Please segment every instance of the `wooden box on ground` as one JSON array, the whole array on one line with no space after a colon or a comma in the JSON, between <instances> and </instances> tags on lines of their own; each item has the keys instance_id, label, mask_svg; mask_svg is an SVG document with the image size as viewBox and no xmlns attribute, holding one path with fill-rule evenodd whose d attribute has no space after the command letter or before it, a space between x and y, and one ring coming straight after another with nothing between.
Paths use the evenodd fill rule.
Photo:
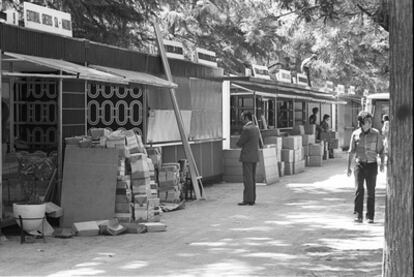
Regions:
<instances>
[{"instance_id":1,"label":"wooden box on ground","mask_svg":"<svg viewBox=\"0 0 414 277\"><path fill-rule=\"evenodd\" d=\"M268 148L260 149L260 159L256 169L256 182L269 184L276 183L279 179L279 174L276 153L276 148ZM239 160L240 153L241 149L232 149L228 150L224 150L224 169L223 180L227 182L243 182L242 164Z\"/></svg>"},{"instance_id":2,"label":"wooden box on ground","mask_svg":"<svg viewBox=\"0 0 414 277\"><path fill-rule=\"evenodd\" d=\"M322 144L310 144L309 147L309 156L322 156L323 154L324 149Z\"/></svg>"},{"instance_id":3,"label":"wooden box on ground","mask_svg":"<svg viewBox=\"0 0 414 277\"><path fill-rule=\"evenodd\" d=\"M314 134L310 135L312 134L305 134L303 135L302 136L302 146L305 146L310 144L314 144L315 142L315 136Z\"/></svg>"},{"instance_id":4,"label":"wooden box on ground","mask_svg":"<svg viewBox=\"0 0 414 277\"><path fill-rule=\"evenodd\" d=\"M298 135L299 136L291 136L283 137L282 140L282 149L300 149L298 148L302 147L302 136Z\"/></svg>"},{"instance_id":5,"label":"wooden box on ground","mask_svg":"<svg viewBox=\"0 0 414 277\"><path fill-rule=\"evenodd\" d=\"M316 133L316 125L314 124L307 124L305 125L304 126L305 134L315 135Z\"/></svg>"},{"instance_id":6,"label":"wooden box on ground","mask_svg":"<svg viewBox=\"0 0 414 277\"><path fill-rule=\"evenodd\" d=\"M300 161L290 162L285 162L285 175L291 175L300 173L304 171L305 167L305 160L298 160Z\"/></svg>"},{"instance_id":7,"label":"wooden box on ground","mask_svg":"<svg viewBox=\"0 0 414 277\"><path fill-rule=\"evenodd\" d=\"M285 175L285 162L281 161L278 162L279 176L282 177Z\"/></svg>"},{"instance_id":8,"label":"wooden box on ground","mask_svg":"<svg viewBox=\"0 0 414 277\"><path fill-rule=\"evenodd\" d=\"M322 162L323 158L322 156L309 156L308 155L307 160L306 166L311 167L318 167L322 166Z\"/></svg>"}]
</instances>

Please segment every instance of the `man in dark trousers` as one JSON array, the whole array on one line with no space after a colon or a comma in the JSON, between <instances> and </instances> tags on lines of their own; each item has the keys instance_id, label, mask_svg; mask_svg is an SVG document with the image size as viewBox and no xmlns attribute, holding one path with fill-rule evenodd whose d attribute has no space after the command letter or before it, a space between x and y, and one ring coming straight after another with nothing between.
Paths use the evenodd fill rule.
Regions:
<instances>
[{"instance_id":1,"label":"man in dark trousers","mask_svg":"<svg viewBox=\"0 0 414 277\"><path fill-rule=\"evenodd\" d=\"M375 207L375 193L376 179L378 171L377 156L379 156L381 163L379 168L382 173L384 170L384 153L382 136L378 130L372 127L372 115L368 112L363 111L358 114L358 123L360 128L356 129L352 134L351 137L348 162L347 174L349 177L352 173L351 168L351 162L355 154L355 165L354 169L355 183L356 192L355 190L354 211L355 217L354 221L361 223L363 219L364 187L364 181L366 182L367 194L367 209L366 218L369 223L374 223Z\"/></svg>"},{"instance_id":2,"label":"man in dark trousers","mask_svg":"<svg viewBox=\"0 0 414 277\"><path fill-rule=\"evenodd\" d=\"M243 112L241 115L241 119L244 124L241 135L236 145L242 148L241 151L239 161L242 162L243 174L244 191L243 192L243 201L237 204L240 205L254 205L256 198L256 166L259 159L260 137L260 131L258 127L253 123L252 118L252 112Z\"/></svg>"}]
</instances>

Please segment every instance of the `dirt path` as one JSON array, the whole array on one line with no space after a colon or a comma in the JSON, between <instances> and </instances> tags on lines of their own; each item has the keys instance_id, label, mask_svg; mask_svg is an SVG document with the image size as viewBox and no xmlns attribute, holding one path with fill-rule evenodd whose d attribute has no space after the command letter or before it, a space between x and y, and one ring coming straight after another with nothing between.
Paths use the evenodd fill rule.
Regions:
<instances>
[{"instance_id":1,"label":"dirt path","mask_svg":"<svg viewBox=\"0 0 414 277\"><path fill-rule=\"evenodd\" d=\"M113 237L76 237L72 239L62 239L48 238L45 244L40 240L33 244L19 245L19 237L8 237L8 241L0 243L0 276L28 275L49 276L197 276L336 276L340 277L363 276L381 276L385 186L385 174L380 174L378 179L376 203L376 224L353 223L353 179L345 176L346 159L341 156L328 161L320 168L306 168L305 172L296 175L283 177L278 184L257 187L257 206L236 206L241 199L242 184L221 183L204 189L209 200L188 202L184 210L166 213L162 217L162 221L168 225L167 232L160 233L130 234Z\"/></svg>"}]
</instances>

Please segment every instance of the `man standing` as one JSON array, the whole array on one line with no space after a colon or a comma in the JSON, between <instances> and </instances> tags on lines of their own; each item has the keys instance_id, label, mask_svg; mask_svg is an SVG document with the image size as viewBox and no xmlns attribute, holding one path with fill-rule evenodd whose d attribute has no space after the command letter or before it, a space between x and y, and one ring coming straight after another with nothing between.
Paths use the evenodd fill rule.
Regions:
<instances>
[{"instance_id":1,"label":"man standing","mask_svg":"<svg viewBox=\"0 0 414 277\"><path fill-rule=\"evenodd\" d=\"M316 54L313 54L312 56L305 59L303 61L301 65L301 71L305 73L307 77L309 87L310 85L311 87L310 75L310 71L311 63L318 58Z\"/></svg>"},{"instance_id":2,"label":"man standing","mask_svg":"<svg viewBox=\"0 0 414 277\"><path fill-rule=\"evenodd\" d=\"M316 124L317 117L318 111L319 113L319 109L318 107L314 107L312 110L312 115L309 116L309 124Z\"/></svg>"},{"instance_id":3,"label":"man standing","mask_svg":"<svg viewBox=\"0 0 414 277\"><path fill-rule=\"evenodd\" d=\"M354 210L354 214L356 214L354 221L361 223L363 218L364 188L364 181L366 182L367 194L367 209L366 218L369 223L374 223L375 207L375 193L376 179L378 171L377 156L379 155L381 160L380 171L384 172L384 158L382 137L379 131L372 127L372 115L368 112L363 111L358 114L358 120L359 128L354 131L351 136L347 173L348 177L352 174L351 167L351 162L355 154L355 166L354 171L356 192L355 190Z\"/></svg>"},{"instance_id":4,"label":"man standing","mask_svg":"<svg viewBox=\"0 0 414 277\"><path fill-rule=\"evenodd\" d=\"M258 127L253 123L252 118L252 112L243 112L241 115L241 119L244 125L239 139L236 145L242 148L241 151L239 161L242 162L243 176L244 191L243 192L243 201L237 204L240 205L254 205L256 198L256 166L259 159L260 135L260 131Z\"/></svg>"}]
</instances>

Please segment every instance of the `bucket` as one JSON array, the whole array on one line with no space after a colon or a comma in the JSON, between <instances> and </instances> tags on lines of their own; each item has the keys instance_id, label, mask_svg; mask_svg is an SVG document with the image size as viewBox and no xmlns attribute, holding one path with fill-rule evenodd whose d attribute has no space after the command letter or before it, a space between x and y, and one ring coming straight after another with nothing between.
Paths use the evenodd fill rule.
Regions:
<instances>
[{"instance_id":1,"label":"bucket","mask_svg":"<svg viewBox=\"0 0 414 277\"><path fill-rule=\"evenodd\" d=\"M13 203L13 214L15 219L17 223L24 231L29 232L37 230L42 223L45 216L46 208L46 203L38 204L19 204ZM23 226L20 226L19 215L22 219Z\"/></svg>"}]
</instances>

